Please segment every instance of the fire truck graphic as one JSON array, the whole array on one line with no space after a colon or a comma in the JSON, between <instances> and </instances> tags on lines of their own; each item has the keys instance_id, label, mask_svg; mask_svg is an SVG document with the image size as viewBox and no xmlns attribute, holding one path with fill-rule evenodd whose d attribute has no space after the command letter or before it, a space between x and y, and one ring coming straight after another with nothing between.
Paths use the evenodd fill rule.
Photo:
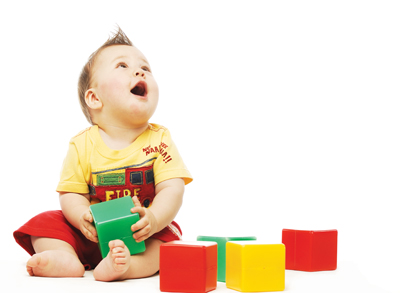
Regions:
<instances>
[{"instance_id":1,"label":"fire truck graphic","mask_svg":"<svg viewBox=\"0 0 400 293\"><path fill-rule=\"evenodd\" d=\"M151 205L155 196L154 174L153 169L153 163L149 166L143 166L144 164L156 159L154 158L140 164L92 173L92 178L93 182L89 186L90 193L91 197L97 199L101 202L127 196L137 196L142 205L147 208Z\"/></svg>"}]
</instances>

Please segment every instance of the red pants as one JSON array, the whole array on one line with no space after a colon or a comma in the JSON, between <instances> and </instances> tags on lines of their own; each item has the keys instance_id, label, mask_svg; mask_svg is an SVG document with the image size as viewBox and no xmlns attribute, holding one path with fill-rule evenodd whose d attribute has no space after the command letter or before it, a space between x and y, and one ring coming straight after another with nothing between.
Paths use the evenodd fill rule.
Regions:
<instances>
[{"instance_id":1,"label":"red pants","mask_svg":"<svg viewBox=\"0 0 400 293\"><path fill-rule=\"evenodd\" d=\"M16 242L31 255L35 254L35 252L31 242L31 236L43 237L57 239L67 242L73 247L81 262L85 267L86 270L94 269L102 259L98 244L89 240L77 229L70 224L65 218L61 210L56 210L54 211L48 211L37 215L13 233ZM159 232L151 236L164 242L181 239L181 231L179 225L173 221L171 224Z\"/></svg>"}]
</instances>

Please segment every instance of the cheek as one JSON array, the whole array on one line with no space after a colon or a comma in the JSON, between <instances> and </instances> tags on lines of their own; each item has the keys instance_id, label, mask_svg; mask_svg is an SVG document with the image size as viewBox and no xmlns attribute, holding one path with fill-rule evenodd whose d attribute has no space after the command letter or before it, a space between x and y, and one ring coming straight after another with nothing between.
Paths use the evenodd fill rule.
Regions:
<instances>
[{"instance_id":1,"label":"cheek","mask_svg":"<svg viewBox=\"0 0 400 293\"><path fill-rule=\"evenodd\" d=\"M152 87L157 94L158 97L159 90L158 85L154 79L152 81Z\"/></svg>"},{"instance_id":2,"label":"cheek","mask_svg":"<svg viewBox=\"0 0 400 293\"><path fill-rule=\"evenodd\" d=\"M151 99L152 107L154 108L153 111L154 112L157 106L159 99L159 91L158 86L155 82L152 88Z\"/></svg>"},{"instance_id":3,"label":"cheek","mask_svg":"<svg viewBox=\"0 0 400 293\"><path fill-rule=\"evenodd\" d=\"M158 84L154 81L156 80L153 80L149 81L149 86L150 86L149 90L151 91L150 93L154 100L158 101L159 95L159 91Z\"/></svg>"},{"instance_id":4,"label":"cheek","mask_svg":"<svg viewBox=\"0 0 400 293\"><path fill-rule=\"evenodd\" d=\"M101 83L99 86L100 92L108 96L119 93L123 87L122 88L122 83L117 79L111 79Z\"/></svg>"}]
</instances>

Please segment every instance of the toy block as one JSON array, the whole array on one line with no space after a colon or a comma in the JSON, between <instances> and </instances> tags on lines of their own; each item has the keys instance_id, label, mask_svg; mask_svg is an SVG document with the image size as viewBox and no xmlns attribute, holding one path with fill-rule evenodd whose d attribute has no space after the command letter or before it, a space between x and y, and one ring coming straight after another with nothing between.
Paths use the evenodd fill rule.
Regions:
<instances>
[{"instance_id":1,"label":"toy block","mask_svg":"<svg viewBox=\"0 0 400 293\"><path fill-rule=\"evenodd\" d=\"M217 242L218 246L218 275L217 280L221 282L225 282L226 280L226 243L229 241L237 241L256 240L255 236L233 237L227 237L205 236L198 236L196 241L210 241Z\"/></svg>"},{"instance_id":2,"label":"toy block","mask_svg":"<svg viewBox=\"0 0 400 293\"><path fill-rule=\"evenodd\" d=\"M90 205L90 210L93 216L94 222L98 236L100 250L103 258L105 258L109 251L109 247L108 242L119 239L123 241L128 248L131 254L137 254L145 251L145 245L143 241L138 243L133 237L133 233L131 229L132 225L137 222L140 218L138 213L131 213L131 210L134 206L132 199L130 196Z\"/></svg>"},{"instance_id":3,"label":"toy block","mask_svg":"<svg viewBox=\"0 0 400 293\"><path fill-rule=\"evenodd\" d=\"M226 243L226 284L227 288L242 292L281 291L285 290L285 246L282 244L265 244L255 241L234 241Z\"/></svg>"},{"instance_id":4,"label":"toy block","mask_svg":"<svg viewBox=\"0 0 400 293\"><path fill-rule=\"evenodd\" d=\"M199 241L173 241L162 244L160 248L160 290L163 292L178 292L203 293L215 290L217 286L217 253L218 255L217 243L213 242Z\"/></svg>"},{"instance_id":5,"label":"toy block","mask_svg":"<svg viewBox=\"0 0 400 293\"><path fill-rule=\"evenodd\" d=\"M282 229L282 242L286 247L286 269L312 272L315 271L336 270L337 266L337 240L338 234L337 230L321 230L317 231L313 230L308 231L306 230L298 230Z\"/></svg>"}]
</instances>

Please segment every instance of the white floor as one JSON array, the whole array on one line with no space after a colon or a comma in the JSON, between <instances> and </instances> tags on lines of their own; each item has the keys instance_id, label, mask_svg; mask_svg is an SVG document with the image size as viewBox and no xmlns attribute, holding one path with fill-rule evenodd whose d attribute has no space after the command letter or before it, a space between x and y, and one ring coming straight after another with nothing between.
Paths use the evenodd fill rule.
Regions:
<instances>
[{"instance_id":1,"label":"white floor","mask_svg":"<svg viewBox=\"0 0 400 293\"><path fill-rule=\"evenodd\" d=\"M0 260L0 277L3 288L13 288L12 292L54 292L61 293L66 292L70 293L85 292L106 293L117 292L160 292L159 287L159 275L144 279L108 283L98 282L94 280L91 271L86 271L84 278L49 278L29 277L25 270L25 263L29 256L19 258L14 261L6 260ZM382 288L375 285L361 273L353 263L350 262L338 263L338 269L335 271L317 272L311 273L286 270L286 288L284 292L303 292L311 293L316 292L321 293L334 292L336 293L341 292L372 292L376 293L393 292L400 292L394 289L389 291L383 288L389 288L384 286ZM218 282L217 289L213 292L237 292L226 288L225 283Z\"/></svg>"}]
</instances>

